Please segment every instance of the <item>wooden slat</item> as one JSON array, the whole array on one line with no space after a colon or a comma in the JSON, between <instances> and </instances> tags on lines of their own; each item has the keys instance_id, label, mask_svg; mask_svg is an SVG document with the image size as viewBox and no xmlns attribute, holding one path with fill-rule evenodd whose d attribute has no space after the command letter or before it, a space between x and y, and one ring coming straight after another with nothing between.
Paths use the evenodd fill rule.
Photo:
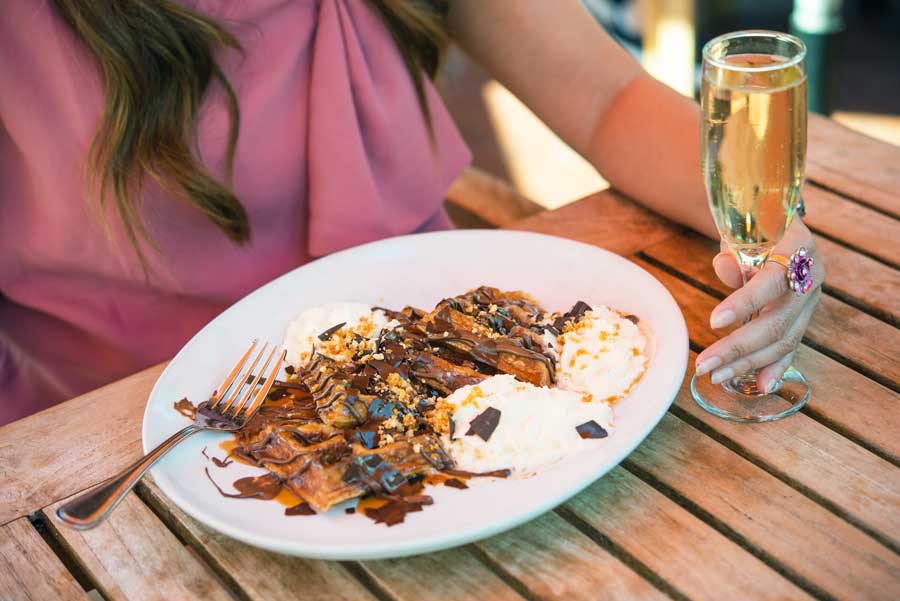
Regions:
<instances>
[{"instance_id":1,"label":"wooden slat","mask_svg":"<svg viewBox=\"0 0 900 601\"><path fill-rule=\"evenodd\" d=\"M658 482L694 509L736 536L751 548L777 562L811 589L839 599L893 600L900 585L900 556L791 487L674 416L667 414L654 431L625 462L626 467Z\"/></svg>"},{"instance_id":2,"label":"wooden slat","mask_svg":"<svg viewBox=\"0 0 900 601\"><path fill-rule=\"evenodd\" d=\"M827 118L810 114L806 174L813 180L849 196L860 200L900 217L900 147L885 143L851 130Z\"/></svg>"},{"instance_id":3,"label":"wooden slat","mask_svg":"<svg viewBox=\"0 0 900 601\"><path fill-rule=\"evenodd\" d=\"M508 183L476 167L470 166L455 180L445 195L447 202L475 215L487 224L496 227L539 213L544 209L532 200L520 194Z\"/></svg>"},{"instance_id":4,"label":"wooden slat","mask_svg":"<svg viewBox=\"0 0 900 601\"><path fill-rule=\"evenodd\" d=\"M614 191L607 190L585 198L556 210L543 212L523 220L508 224L507 228L546 233L596 245L613 252L628 255L636 252L649 245L667 238L680 230L667 220L635 204Z\"/></svg>"},{"instance_id":5,"label":"wooden slat","mask_svg":"<svg viewBox=\"0 0 900 601\"><path fill-rule=\"evenodd\" d=\"M617 467L565 505L563 511L571 513L617 545L687 598L699 601L719 601L723 599L792 600L809 599L807 594L738 545L671 500L621 467Z\"/></svg>"},{"instance_id":6,"label":"wooden slat","mask_svg":"<svg viewBox=\"0 0 900 601\"><path fill-rule=\"evenodd\" d=\"M868 370L870 374L896 386L900 381L900 331L896 327L871 316L833 297L823 295L806 333L807 339L831 351ZM675 270L725 295L730 293L731 289L721 282L715 274L711 260L718 248L715 242L694 234L677 236L646 249L645 254Z\"/></svg>"},{"instance_id":7,"label":"wooden slat","mask_svg":"<svg viewBox=\"0 0 900 601\"><path fill-rule=\"evenodd\" d=\"M77 531L49 520L55 532L96 584L106 599L136 601L146 600L195 599L228 601L232 596L133 493L128 495L104 523L91 530ZM65 501L60 501L47 509L48 515L52 515L57 507Z\"/></svg>"},{"instance_id":8,"label":"wooden slat","mask_svg":"<svg viewBox=\"0 0 900 601\"><path fill-rule=\"evenodd\" d=\"M689 389L689 381L693 374L693 361L697 355L692 353L688 375L676 399L677 406L710 431L714 431L742 453L799 488L809 491L840 513L896 550L900 549L900 468L875 455L802 413L761 427L752 427L718 418L705 411L694 402Z\"/></svg>"},{"instance_id":9,"label":"wooden slat","mask_svg":"<svg viewBox=\"0 0 900 601\"><path fill-rule=\"evenodd\" d=\"M481 601L520 601L525 599L464 548L456 548L451 550L405 558L365 562L361 564L366 573L385 591L396 601L444 601L448 599L477 599Z\"/></svg>"},{"instance_id":10,"label":"wooden slat","mask_svg":"<svg viewBox=\"0 0 900 601\"><path fill-rule=\"evenodd\" d=\"M31 524L27 518L20 518L0 527L0 597L6 601L38 601L55 600L66 601L83 600L87 598L85 593Z\"/></svg>"},{"instance_id":11,"label":"wooden slat","mask_svg":"<svg viewBox=\"0 0 900 601\"><path fill-rule=\"evenodd\" d=\"M604 549L552 511L535 520L506 533L490 538L475 545L482 557L523 584L535 596L541 599L565 601L592 601L598 598L611 601L640 599L645 600L665 599L669 598Z\"/></svg>"},{"instance_id":12,"label":"wooden slat","mask_svg":"<svg viewBox=\"0 0 900 601\"><path fill-rule=\"evenodd\" d=\"M879 262L820 236L816 236L817 250L824 259L827 270L825 286L826 291L850 300L883 319L894 322L900 322L900 272ZM644 249L643 253L658 261L674 267L724 294L729 293L729 289L719 281L712 270L711 259L719 249L719 243L694 233L687 233L664 240Z\"/></svg>"},{"instance_id":13,"label":"wooden slat","mask_svg":"<svg viewBox=\"0 0 900 601\"><path fill-rule=\"evenodd\" d=\"M900 239L900 220L847 200L839 195L808 183L803 189L803 195L808 211L804 221L813 231L840 241L853 248L858 249L894 267L900 266L900 253L896 242Z\"/></svg>"},{"instance_id":14,"label":"wooden slat","mask_svg":"<svg viewBox=\"0 0 900 601\"><path fill-rule=\"evenodd\" d=\"M814 390L808 405L810 411L824 415L828 421L853 434L857 439L862 440L885 456L896 462L900 456L900 442L896 434L900 429L900 412L896 411L900 395L874 382L868 378L832 359L802 344L795 362L812 384ZM637 261L665 285L679 304L685 317L691 339L694 343L704 347L713 343L718 337L708 326L708 317L719 300L668 273L644 262Z\"/></svg>"},{"instance_id":15,"label":"wooden slat","mask_svg":"<svg viewBox=\"0 0 900 601\"><path fill-rule=\"evenodd\" d=\"M0 428L0 502L0 524L32 512L114 475L141 455L140 434L141 419L149 392L165 365L158 365L130 377Z\"/></svg>"},{"instance_id":16,"label":"wooden slat","mask_svg":"<svg viewBox=\"0 0 900 601\"><path fill-rule=\"evenodd\" d=\"M165 497L150 476L143 480L140 486L141 495L152 505L159 515L201 554L210 566L236 584L247 598L262 601L281 598L288 598L292 595L311 601L367 601L375 598L339 562L313 561L269 552L241 543L205 526L187 515Z\"/></svg>"},{"instance_id":17,"label":"wooden slat","mask_svg":"<svg viewBox=\"0 0 900 601\"><path fill-rule=\"evenodd\" d=\"M894 269L825 238L816 235L816 246L819 253L824 257L827 273L824 287L825 291L864 309L896 326L900 325L900 270Z\"/></svg>"},{"instance_id":18,"label":"wooden slat","mask_svg":"<svg viewBox=\"0 0 900 601\"><path fill-rule=\"evenodd\" d=\"M490 560L502 563L502 568L544 599L593 599L597 586L602 583L609 599L665 598L632 570L553 514L546 515L513 531L479 543L481 553ZM269 599L287 585L290 590L303 590L306 599L360 599L367 595L341 564L334 562L310 561L273 554L237 542L204 526L186 515L165 498L152 479L148 477L140 489L149 503L207 558L208 562L230 576L251 599ZM451 555L439 554L436 559L426 556L398 561L412 563L421 568L438 560L447 565L439 573L449 578L465 568L473 576L453 585L470 592L482 584L476 581L485 578L497 585L499 598L506 598L511 593L502 585L498 584L485 568L462 551ZM378 582L403 598L426 598L430 594L414 588L404 592L404 581L410 574L389 562L366 562L363 567ZM578 578L559 579L560 572L564 567L578 574ZM435 585L438 575L429 566L429 582ZM445 586L438 586L434 594L448 593ZM513 556L512 550L522 550L523 545L529 551Z\"/></svg>"}]
</instances>

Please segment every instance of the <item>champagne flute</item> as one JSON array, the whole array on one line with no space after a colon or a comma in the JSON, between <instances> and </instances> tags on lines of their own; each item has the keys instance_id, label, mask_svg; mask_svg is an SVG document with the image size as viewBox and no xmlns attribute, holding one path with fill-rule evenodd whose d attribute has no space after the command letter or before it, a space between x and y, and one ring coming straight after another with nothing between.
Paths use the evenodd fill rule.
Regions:
<instances>
[{"instance_id":1,"label":"champagne flute","mask_svg":"<svg viewBox=\"0 0 900 601\"><path fill-rule=\"evenodd\" d=\"M799 197L806 151L807 101L806 93L805 46L798 38L784 33L765 31L740 31L717 37L706 44L703 50L701 105L701 158L710 208L723 241L738 260L744 284L761 268L791 222ZM746 422L772 421L794 413L808 401L810 389L808 383L796 369L789 368L775 391L768 394L758 388L756 372L738 375L718 385L713 385L708 375L692 378L691 389L694 399L704 409L723 418Z\"/></svg>"}]
</instances>

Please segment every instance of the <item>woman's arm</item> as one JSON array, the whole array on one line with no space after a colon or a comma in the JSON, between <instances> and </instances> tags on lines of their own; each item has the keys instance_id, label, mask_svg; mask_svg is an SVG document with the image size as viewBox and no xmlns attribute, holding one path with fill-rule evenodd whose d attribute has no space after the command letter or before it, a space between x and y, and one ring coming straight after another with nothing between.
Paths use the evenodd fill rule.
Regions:
<instances>
[{"instance_id":1,"label":"woman's arm","mask_svg":"<svg viewBox=\"0 0 900 601\"><path fill-rule=\"evenodd\" d=\"M599 26L577 0L490 0L453 0L448 18L452 36L467 52L536 113L558 135L593 164L612 185L655 211L713 237L717 236L707 205L700 167L698 110L695 103L647 75L636 61Z\"/></svg>"}]
</instances>

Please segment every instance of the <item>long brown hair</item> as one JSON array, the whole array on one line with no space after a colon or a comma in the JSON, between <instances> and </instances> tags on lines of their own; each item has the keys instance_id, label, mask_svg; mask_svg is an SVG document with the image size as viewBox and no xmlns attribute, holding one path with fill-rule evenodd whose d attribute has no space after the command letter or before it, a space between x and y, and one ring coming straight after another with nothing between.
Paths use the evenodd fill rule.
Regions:
<instances>
[{"instance_id":1,"label":"long brown hair","mask_svg":"<svg viewBox=\"0 0 900 601\"><path fill-rule=\"evenodd\" d=\"M52 0L58 12L90 50L100 66L105 90L104 109L88 155L88 180L97 188L101 209L107 204L105 188L111 186L118 215L146 273L147 265L141 244L145 242L156 248L141 218L141 192L144 179L148 175L171 194L198 208L231 239L241 245L250 239L250 226L244 208L229 186L239 126L239 109L235 92L213 55L217 49L241 50L238 41L221 23L169 0ZM411 75L422 112L431 118L424 91L423 72L432 77L438 68L440 53L447 39L444 21L448 0L369 0L396 42ZM226 158L226 182L217 181L197 158L195 144L196 118L205 92L214 81L222 87L230 119Z\"/></svg>"}]
</instances>

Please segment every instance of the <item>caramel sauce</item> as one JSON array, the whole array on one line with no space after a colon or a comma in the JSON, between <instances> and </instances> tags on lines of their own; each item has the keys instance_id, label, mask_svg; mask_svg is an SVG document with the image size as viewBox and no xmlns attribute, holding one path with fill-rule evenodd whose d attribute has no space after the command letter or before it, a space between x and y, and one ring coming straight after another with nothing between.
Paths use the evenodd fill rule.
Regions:
<instances>
[{"instance_id":1,"label":"caramel sauce","mask_svg":"<svg viewBox=\"0 0 900 601\"><path fill-rule=\"evenodd\" d=\"M302 499L296 495L286 487L282 487L279 493L273 499L285 507L293 507L303 503Z\"/></svg>"},{"instance_id":2,"label":"caramel sauce","mask_svg":"<svg viewBox=\"0 0 900 601\"><path fill-rule=\"evenodd\" d=\"M240 445L233 439L228 439L223 441L218 445L220 449L224 451L227 459L231 459L242 464L256 467L256 464L249 461L239 455L234 453L235 449L238 449Z\"/></svg>"},{"instance_id":3,"label":"caramel sauce","mask_svg":"<svg viewBox=\"0 0 900 601\"><path fill-rule=\"evenodd\" d=\"M364 513L366 509L379 509L388 503L390 499L372 496L366 496L359 500L356 506L356 512Z\"/></svg>"}]
</instances>

